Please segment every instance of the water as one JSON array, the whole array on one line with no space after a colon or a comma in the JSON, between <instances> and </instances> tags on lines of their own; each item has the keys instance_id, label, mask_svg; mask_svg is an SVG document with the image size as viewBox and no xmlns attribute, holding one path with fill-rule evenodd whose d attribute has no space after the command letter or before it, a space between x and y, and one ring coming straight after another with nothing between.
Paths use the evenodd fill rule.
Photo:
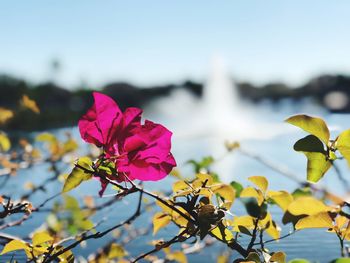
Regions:
<instances>
[{"instance_id":1,"label":"water","mask_svg":"<svg viewBox=\"0 0 350 263\"><path fill-rule=\"evenodd\" d=\"M177 161L179 168L184 175L191 175L192 171L190 166L185 163L190 159L200 159L205 156L212 155L220 160L213 166L213 170L218 172L223 181L228 182L236 180L248 186L247 177L254 175L263 175L267 177L270 183L269 188L273 190L294 190L298 185L293 181L270 169L257 161L236 152L225 155L224 140L239 140L243 149L255 153L272 162L285 167L301 179L306 178L306 160L304 156L293 151L292 147L295 141L306 134L284 123L283 120L290 115L299 112L304 112L310 114L322 115L331 127L334 138L341 129L346 129L350 119L349 115L328 114L307 100L300 104L296 105L287 100L280 103L278 107L265 103L254 106L241 101L232 83L228 78L219 62L215 62L204 92L204 99L200 100L183 91L177 91L169 97L157 101L146 109L145 117L163 124L174 132L172 151ZM340 255L340 251L337 238L323 229L313 229L298 232L291 236L278 242L269 243L266 247L274 251L281 250L287 253L289 259L298 257L320 262L328 262ZM47 165L43 164L27 170L20 171L17 176L10 179L3 194L9 193L13 196L19 197L23 192L22 188L27 180L38 184L51 175ZM100 226L99 230L106 229L125 219L133 213L136 200L132 197L128 197L93 217L95 223L103 217L107 220ZM147 243L154 239L169 239L173 233L177 233L177 228L170 225L154 236L150 234L137 237L125 247L133 257L153 248ZM38 213L18 227L6 229L6 233L23 236L27 235L40 226L45 221L46 213ZM215 262L217 256L227 249L218 243L193 255L188 256L190 262ZM99 183L95 180L90 180L69 194L80 198L87 194L96 197L98 203L105 202L106 198L97 198ZM86 247L78 247L74 249L74 254L86 257L100 247L107 243L112 238L108 236L101 239L88 241ZM345 194L341 184L337 179L335 173L331 170L320 183L341 196ZM61 190L61 183L55 183L46 185L47 193L35 193L32 200L35 205L40 203L45 197L54 195ZM173 179L169 177L161 182L147 183L146 188L153 190L170 190ZM151 217L146 213L135 221L136 226L151 227ZM281 211L277 208L272 208L272 214L283 230L282 234L288 233L290 226L283 226L278 219L282 217ZM246 213L238 200L232 208L232 214L241 215ZM61 137L67 130L71 131L76 140L81 141L76 128L53 131ZM340 161L340 168L346 174L348 169L344 161ZM69 172L69 166L62 165L62 173ZM110 188L105 194L114 193ZM179 244L174 247L179 249ZM0 257L1 262L5 257Z\"/></svg>"}]
</instances>

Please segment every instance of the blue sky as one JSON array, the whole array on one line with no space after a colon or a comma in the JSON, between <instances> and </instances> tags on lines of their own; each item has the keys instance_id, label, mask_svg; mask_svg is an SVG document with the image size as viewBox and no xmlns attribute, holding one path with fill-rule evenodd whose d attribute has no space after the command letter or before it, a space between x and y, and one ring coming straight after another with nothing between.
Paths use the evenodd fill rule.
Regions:
<instances>
[{"instance_id":1,"label":"blue sky","mask_svg":"<svg viewBox=\"0 0 350 263\"><path fill-rule=\"evenodd\" d=\"M144 85L160 84L170 82L179 82L185 79L204 80L209 69L211 59L215 54L223 57L232 76L238 80L246 80L259 84L271 81L284 81L293 85L297 85L320 73L350 73L350 1L342 0L332 1L314 0L272 1L245 0L237 1L117 1L59 0L61 1L37 0L28 1L12 0L0 2L0 72L9 73L26 78L34 82L45 80L49 77L49 62L54 58L58 58L62 64L62 68L58 76L61 83L70 86L78 85L82 80L96 87L111 80L122 80Z\"/></svg>"}]
</instances>

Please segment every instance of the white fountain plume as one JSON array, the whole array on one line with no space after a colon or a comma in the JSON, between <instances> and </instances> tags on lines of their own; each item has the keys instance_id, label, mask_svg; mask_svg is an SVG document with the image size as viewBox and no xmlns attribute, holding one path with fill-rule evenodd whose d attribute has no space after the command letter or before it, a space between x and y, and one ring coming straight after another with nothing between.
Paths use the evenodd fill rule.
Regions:
<instances>
[{"instance_id":1,"label":"white fountain plume","mask_svg":"<svg viewBox=\"0 0 350 263\"><path fill-rule=\"evenodd\" d=\"M201 115L205 120L204 127L200 127L202 131L206 131L206 135L210 137L215 137L224 140L233 140L252 139L270 137L271 127L259 122L256 117L257 114L252 107L242 102L237 87L228 73L224 62L222 58L216 56L213 60L209 76L205 85L204 85L202 105L200 108Z\"/></svg>"},{"instance_id":2,"label":"white fountain plume","mask_svg":"<svg viewBox=\"0 0 350 263\"><path fill-rule=\"evenodd\" d=\"M214 136L223 135L231 131L236 121L237 117L242 111L242 107L238 91L226 69L223 59L216 55L213 60L208 78L203 91L202 109L201 109L203 116L206 116L207 120L207 132Z\"/></svg>"},{"instance_id":3,"label":"white fountain plume","mask_svg":"<svg viewBox=\"0 0 350 263\"><path fill-rule=\"evenodd\" d=\"M228 140L263 139L269 139L286 131L280 123L266 123L265 118L269 113L261 109L258 110L250 105L242 101L237 88L228 72L223 59L216 55L212 61L208 78L203 89L203 98L198 99L188 92L184 90L176 90L170 97L161 99L154 103L148 110L148 115L154 115L150 118L165 124L174 131L174 137L181 139L189 139L189 140L206 138L211 140L215 138L221 142ZM264 122L259 120L264 119Z\"/></svg>"},{"instance_id":4,"label":"white fountain plume","mask_svg":"<svg viewBox=\"0 0 350 263\"><path fill-rule=\"evenodd\" d=\"M210 117L210 122L217 125L221 126L226 121L232 121L233 117L230 113L236 109L240 110L239 109L239 96L236 87L233 86L233 83L226 71L226 68L223 61L220 57L214 57L211 67L211 70L203 91L203 100L202 98L203 108L204 112Z\"/></svg>"}]
</instances>

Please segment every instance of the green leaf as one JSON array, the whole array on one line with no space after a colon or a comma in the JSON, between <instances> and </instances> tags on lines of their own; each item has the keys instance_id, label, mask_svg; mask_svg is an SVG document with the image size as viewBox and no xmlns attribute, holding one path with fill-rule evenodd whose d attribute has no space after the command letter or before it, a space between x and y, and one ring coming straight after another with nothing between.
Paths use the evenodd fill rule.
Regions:
<instances>
[{"instance_id":1,"label":"green leaf","mask_svg":"<svg viewBox=\"0 0 350 263\"><path fill-rule=\"evenodd\" d=\"M214 158L210 156L205 156L207 157L202 157L204 158L200 161L193 160L189 160L188 163L193 165L197 173L201 171L201 169L205 169L209 167L214 161Z\"/></svg>"},{"instance_id":2,"label":"green leaf","mask_svg":"<svg viewBox=\"0 0 350 263\"><path fill-rule=\"evenodd\" d=\"M250 252L247 257L246 260L251 261L258 263L262 262L261 261L259 255L255 252Z\"/></svg>"},{"instance_id":3,"label":"green leaf","mask_svg":"<svg viewBox=\"0 0 350 263\"><path fill-rule=\"evenodd\" d=\"M21 250L21 249L25 250L29 250L30 248L28 244L23 241L19 240L13 240L11 241L5 245L0 255L17 250Z\"/></svg>"},{"instance_id":4,"label":"green leaf","mask_svg":"<svg viewBox=\"0 0 350 263\"><path fill-rule=\"evenodd\" d=\"M295 199L300 197L307 196L311 196L312 194L312 192L310 188L308 187L305 187L301 188L297 188L292 194L292 195Z\"/></svg>"},{"instance_id":5,"label":"green leaf","mask_svg":"<svg viewBox=\"0 0 350 263\"><path fill-rule=\"evenodd\" d=\"M314 183L320 180L324 175L328 171L332 164L330 160L328 160L327 154L321 141L315 136L309 135L297 141L294 146L294 150L300 152L304 153L307 158L307 180Z\"/></svg>"},{"instance_id":6,"label":"green leaf","mask_svg":"<svg viewBox=\"0 0 350 263\"><path fill-rule=\"evenodd\" d=\"M249 215L256 218L265 216L267 211L267 207L266 203L258 204L257 200L253 198L249 198L248 200L242 200L248 214Z\"/></svg>"},{"instance_id":7,"label":"green leaf","mask_svg":"<svg viewBox=\"0 0 350 263\"><path fill-rule=\"evenodd\" d=\"M76 211L80 212L80 209L78 200L72 196L66 195L64 195L65 206L65 210L66 209L72 212Z\"/></svg>"},{"instance_id":8,"label":"green leaf","mask_svg":"<svg viewBox=\"0 0 350 263\"><path fill-rule=\"evenodd\" d=\"M92 178L93 169L92 168L92 162L90 158L88 157L83 157L78 160L78 161L76 165L71 172L65 182L62 192L67 192L73 189L79 185L84 181L88 180Z\"/></svg>"},{"instance_id":9,"label":"green leaf","mask_svg":"<svg viewBox=\"0 0 350 263\"><path fill-rule=\"evenodd\" d=\"M0 133L0 151L8 151L10 149L11 145L10 141L6 134L2 133Z\"/></svg>"},{"instance_id":10,"label":"green leaf","mask_svg":"<svg viewBox=\"0 0 350 263\"><path fill-rule=\"evenodd\" d=\"M337 258L339 259L335 259L330 262L332 263L350 263L350 258Z\"/></svg>"},{"instance_id":11,"label":"green leaf","mask_svg":"<svg viewBox=\"0 0 350 263\"><path fill-rule=\"evenodd\" d=\"M342 155L347 161L349 166L350 166L350 129L341 133L336 140L336 147Z\"/></svg>"},{"instance_id":12,"label":"green leaf","mask_svg":"<svg viewBox=\"0 0 350 263\"><path fill-rule=\"evenodd\" d=\"M239 183L235 181L232 181L230 184L236 191L235 197L238 198L240 195L244 187Z\"/></svg>"},{"instance_id":13,"label":"green leaf","mask_svg":"<svg viewBox=\"0 0 350 263\"><path fill-rule=\"evenodd\" d=\"M296 115L284 120L287 122L302 129L307 132L317 137L327 145L328 145L330 134L329 130L326 124L323 119L306 115Z\"/></svg>"},{"instance_id":14,"label":"green leaf","mask_svg":"<svg viewBox=\"0 0 350 263\"><path fill-rule=\"evenodd\" d=\"M317 152L321 153L326 154L326 152L324 148L324 146L321 140L319 140L316 136L312 135L309 135L297 141L294 145L294 149L295 151L308 152Z\"/></svg>"},{"instance_id":15,"label":"green leaf","mask_svg":"<svg viewBox=\"0 0 350 263\"><path fill-rule=\"evenodd\" d=\"M94 227L94 225L92 221L90 220L83 220L81 221L76 223L79 228L83 230L93 230ZM95 231L91 231L93 232Z\"/></svg>"}]
</instances>

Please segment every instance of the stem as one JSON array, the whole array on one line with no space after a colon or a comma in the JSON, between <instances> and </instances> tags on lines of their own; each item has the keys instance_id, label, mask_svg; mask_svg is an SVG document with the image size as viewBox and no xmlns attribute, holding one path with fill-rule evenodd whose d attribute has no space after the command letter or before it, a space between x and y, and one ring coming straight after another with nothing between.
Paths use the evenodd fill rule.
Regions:
<instances>
[{"instance_id":1,"label":"stem","mask_svg":"<svg viewBox=\"0 0 350 263\"><path fill-rule=\"evenodd\" d=\"M264 251L264 247L263 234L263 230L261 230L260 233L260 242L261 250Z\"/></svg>"},{"instance_id":2,"label":"stem","mask_svg":"<svg viewBox=\"0 0 350 263\"><path fill-rule=\"evenodd\" d=\"M254 228L252 233L252 237L250 242L247 248L247 251L249 251L253 248L255 240L256 240L257 236L258 228L259 218L256 218Z\"/></svg>"},{"instance_id":3,"label":"stem","mask_svg":"<svg viewBox=\"0 0 350 263\"><path fill-rule=\"evenodd\" d=\"M341 253L341 257L345 257L344 244L344 240L341 236L340 233L337 233L337 236L339 240L340 244Z\"/></svg>"}]
</instances>

